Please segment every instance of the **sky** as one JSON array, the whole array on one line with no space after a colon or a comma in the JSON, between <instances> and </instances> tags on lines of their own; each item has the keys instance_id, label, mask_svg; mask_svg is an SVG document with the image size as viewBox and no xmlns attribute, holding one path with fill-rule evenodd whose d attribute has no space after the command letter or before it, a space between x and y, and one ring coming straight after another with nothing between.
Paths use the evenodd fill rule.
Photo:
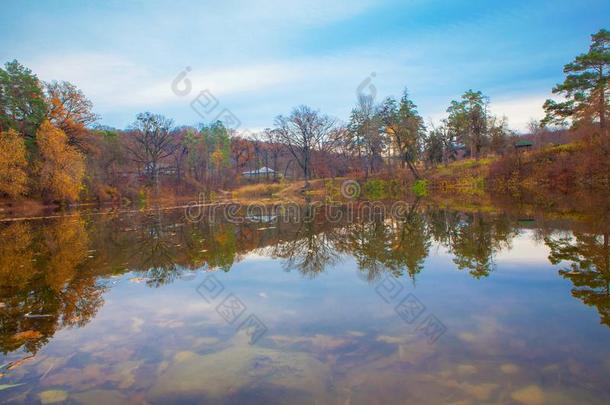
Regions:
<instances>
[{"instance_id":1,"label":"sky","mask_svg":"<svg viewBox=\"0 0 610 405\"><path fill-rule=\"evenodd\" d=\"M602 28L609 28L610 4L607 0L424 1L420 0L274 0L172 1L2 0L0 10L0 64L17 58L43 81L66 80L76 84L93 103L101 124L126 129L139 112L149 111L172 117L177 125L190 125L222 119L240 131L256 131L272 126L275 116L288 113L296 106L305 104L346 122L360 92L374 94L378 102L389 96L400 97L405 86L427 123L443 119L448 103L469 89L481 90L489 98L492 113L507 117L511 128L522 132L531 118L541 119L543 101L551 96L551 88L563 79L562 66L587 49L591 34Z\"/></svg>"}]
</instances>

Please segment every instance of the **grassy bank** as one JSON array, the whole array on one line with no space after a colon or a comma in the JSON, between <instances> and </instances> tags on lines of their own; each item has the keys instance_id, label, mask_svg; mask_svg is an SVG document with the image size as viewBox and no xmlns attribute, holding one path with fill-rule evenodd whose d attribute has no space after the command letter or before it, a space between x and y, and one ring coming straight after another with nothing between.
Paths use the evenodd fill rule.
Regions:
<instances>
[{"instance_id":1,"label":"grassy bank","mask_svg":"<svg viewBox=\"0 0 610 405\"><path fill-rule=\"evenodd\" d=\"M426 178L430 189L436 192L445 192L465 194L481 194L486 191L508 193L515 195L525 192L560 192L566 194L597 191L608 194L610 187L610 155L607 141L582 141L556 146L551 146L531 151L513 152L500 157L491 157L477 160L470 159L454 162L445 166L440 166L426 173Z\"/></svg>"}]
</instances>

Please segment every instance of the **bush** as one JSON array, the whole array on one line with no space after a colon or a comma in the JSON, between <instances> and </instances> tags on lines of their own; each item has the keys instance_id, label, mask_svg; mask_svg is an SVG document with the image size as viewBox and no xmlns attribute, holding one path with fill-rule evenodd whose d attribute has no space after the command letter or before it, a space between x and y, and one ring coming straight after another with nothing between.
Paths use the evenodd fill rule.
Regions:
<instances>
[{"instance_id":1,"label":"bush","mask_svg":"<svg viewBox=\"0 0 610 405\"><path fill-rule=\"evenodd\" d=\"M272 184L262 183L260 184L246 185L234 191L233 195L237 197L247 198L250 197L272 197L276 193L282 190L285 187L281 184L272 183Z\"/></svg>"},{"instance_id":2,"label":"bush","mask_svg":"<svg viewBox=\"0 0 610 405\"><path fill-rule=\"evenodd\" d=\"M428 185L426 180L418 180L412 185L412 190L417 197L422 197L427 195L428 193Z\"/></svg>"},{"instance_id":3,"label":"bush","mask_svg":"<svg viewBox=\"0 0 610 405\"><path fill-rule=\"evenodd\" d=\"M401 193L401 187L399 181L395 179L389 180L372 179L367 181L364 185L364 196L366 199L373 200L390 199L394 198Z\"/></svg>"}]
</instances>

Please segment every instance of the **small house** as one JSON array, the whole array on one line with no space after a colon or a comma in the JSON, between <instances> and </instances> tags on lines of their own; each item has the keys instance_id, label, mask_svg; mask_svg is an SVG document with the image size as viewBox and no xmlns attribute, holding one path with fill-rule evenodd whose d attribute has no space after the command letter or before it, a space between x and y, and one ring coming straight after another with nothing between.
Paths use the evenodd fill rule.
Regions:
<instances>
[{"instance_id":1,"label":"small house","mask_svg":"<svg viewBox=\"0 0 610 405\"><path fill-rule=\"evenodd\" d=\"M242 176L246 178L251 179L272 178L276 172L272 169L267 167L262 167L254 170L242 172Z\"/></svg>"},{"instance_id":2,"label":"small house","mask_svg":"<svg viewBox=\"0 0 610 405\"><path fill-rule=\"evenodd\" d=\"M530 150L533 146L533 142L528 140L523 139L516 142L514 145L517 150L523 151Z\"/></svg>"}]
</instances>

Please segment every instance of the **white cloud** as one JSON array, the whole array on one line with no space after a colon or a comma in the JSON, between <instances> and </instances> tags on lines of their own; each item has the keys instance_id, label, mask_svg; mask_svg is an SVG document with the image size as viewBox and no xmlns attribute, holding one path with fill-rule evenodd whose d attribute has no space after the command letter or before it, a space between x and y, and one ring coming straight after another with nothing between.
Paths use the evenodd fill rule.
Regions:
<instances>
[{"instance_id":1,"label":"white cloud","mask_svg":"<svg viewBox=\"0 0 610 405\"><path fill-rule=\"evenodd\" d=\"M518 132L527 132L527 126L529 121L533 119L539 120L546 116L542 107L547 98L553 98L546 94L512 94L498 98L492 98L490 104L490 112L497 117L507 116L508 120L509 128ZM426 116L426 122L431 122L435 125L439 124L441 120L447 117L447 113L444 109L431 113ZM449 100L445 103L449 106Z\"/></svg>"},{"instance_id":2,"label":"white cloud","mask_svg":"<svg viewBox=\"0 0 610 405\"><path fill-rule=\"evenodd\" d=\"M543 242L534 241L534 231L526 229L511 241L511 250L505 249L501 250L495 257L496 262L500 265L505 264L535 264L539 265L535 270L548 271L550 264L548 260L550 250ZM522 269L531 272L532 266Z\"/></svg>"},{"instance_id":3,"label":"white cloud","mask_svg":"<svg viewBox=\"0 0 610 405\"><path fill-rule=\"evenodd\" d=\"M527 124L532 118L538 120L542 119L545 114L542 106L549 95L539 94L537 95L516 95L509 98L505 97L497 99L490 104L490 109L492 113L500 117L504 116L508 117L510 128L523 132L527 130Z\"/></svg>"},{"instance_id":4,"label":"white cloud","mask_svg":"<svg viewBox=\"0 0 610 405\"><path fill-rule=\"evenodd\" d=\"M121 105L121 101L129 97L137 89L153 78L149 70L124 57L109 53L80 53L77 54L43 56L27 63L37 75L41 79L45 81L58 80L70 81L79 87L93 101L95 106Z\"/></svg>"},{"instance_id":5,"label":"white cloud","mask_svg":"<svg viewBox=\"0 0 610 405\"><path fill-rule=\"evenodd\" d=\"M180 72L156 74L149 69L119 55L85 53L62 56L52 56L40 58L28 63L42 80L67 80L77 85L93 100L96 106L133 107L143 108L177 102L184 103L184 100L172 92L171 85L173 81ZM354 89L375 64L375 58L363 58L356 56L337 57L305 58L299 60L262 62L236 67L232 65L206 70L201 70L194 67L186 76L192 85L192 91L186 98L195 97L201 90L208 89L217 97L253 92L263 93L267 90L280 86L296 87L311 86L322 83L344 84Z\"/></svg>"}]
</instances>

